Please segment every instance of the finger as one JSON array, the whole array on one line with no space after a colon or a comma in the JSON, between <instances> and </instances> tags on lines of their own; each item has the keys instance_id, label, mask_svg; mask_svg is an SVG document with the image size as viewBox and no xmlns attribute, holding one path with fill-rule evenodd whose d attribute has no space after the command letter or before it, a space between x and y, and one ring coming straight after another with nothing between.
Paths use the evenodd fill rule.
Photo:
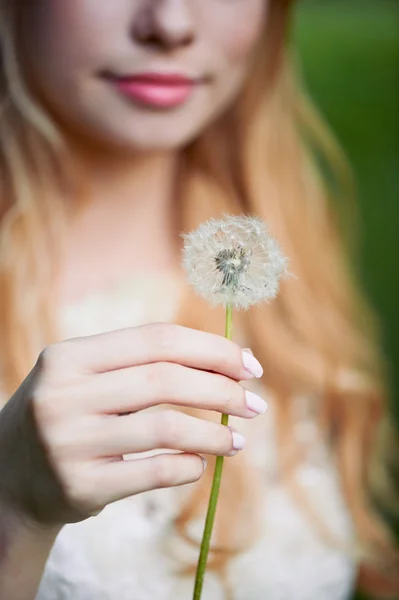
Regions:
<instances>
[{"instance_id":1,"label":"finger","mask_svg":"<svg viewBox=\"0 0 399 600\"><path fill-rule=\"evenodd\" d=\"M85 383L82 393L75 395L81 403L97 412L108 413L120 413L133 412L164 403L220 412L245 418L251 418L266 411L267 406L264 400L252 392L244 389L237 381L222 375L195 369L172 363L155 363L100 374Z\"/></svg>"},{"instance_id":2,"label":"finger","mask_svg":"<svg viewBox=\"0 0 399 600\"><path fill-rule=\"evenodd\" d=\"M68 350L70 360L83 371L97 373L157 362L172 362L199 369L217 372L238 380L249 379L262 376L263 371L259 363L249 352L244 352L236 343L217 335L166 323L156 323L140 327L130 328L67 341L55 346L64 347L65 352L60 352L64 361Z\"/></svg>"},{"instance_id":3,"label":"finger","mask_svg":"<svg viewBox=\"0 0 399 600\"><path fill-rule=\"evenodd\" d=\"M186 453L160 454L146 458L118 461L108 463L101 468L101 480L97 488L105 491L108 496L103 499L105 504L143 492L158 488L173 487L195 482L200 479L204 471L206 463L200 456Z\"/></svg>"},{"instance_id":4,"label":"finger","mask_svg":"<svg viewBox=\"0 0 399 600\"><path fill-rule=\"evenodd\" d=\"M96 446L101 457L114 457L126 454L143 452L155 449L169 449L198 454L206 454L232 456L244 447L245 443L243 436L227 427L222 425L194 417L175 410L161 410L142 412L108 419L105 426L97 434L97 441Z\"/></svg>"}]
</instances>

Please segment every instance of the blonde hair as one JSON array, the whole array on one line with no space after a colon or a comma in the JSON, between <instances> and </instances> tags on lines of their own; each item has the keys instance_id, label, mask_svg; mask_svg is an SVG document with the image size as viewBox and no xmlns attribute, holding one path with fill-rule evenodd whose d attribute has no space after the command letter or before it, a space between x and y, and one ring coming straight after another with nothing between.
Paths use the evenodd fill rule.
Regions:
<instances>
[{"instance_id":1,"label":"blonde hair","mask_svg":"<svg viewBox=\"0 0 399 600\"><path fill-rule=\"evenodd\" d=\"M281 470L297 501L326 538L331 535L307 496L293 476L300 457L293 433L292 398L302 393L318 397L318 421L339 467L342 486L363 549L360 581L370 592L388 594L398 590L398 582L385 571L395 554L390 537L371 504L383 484L371 476L371 452L378 422L383 414L386 394L373 317L355 290L338 228L336 211L329 200L327 188L315 165L321 157L331 168L339 185L347 171L340 152L304 94L298 91L285 43L291 1L271 0L266 30L243 92L230 109L182 153L179 202L182 230L196 227L203 219L225 213L249 212L264 218L292 261L290 267L297 277L295 284L284 285L276 302L240 316L240 324L254 352L265 366L265 379L276 400ZM43 345L52 340L52 317L49 300L57 233L62 226L66 193L74 193L68 154L55 127L26 89L17 54L18 12L10 0L0 1L0 334L2 342L0 350L1 379L10 392L20 383ZM211 565L222 570L230 556L252 541L256 527L256 514L243 509L257 492L257 484L243 459L234 460L227 466L216 532L218 543ZM178 322L221 333L223 318L188 292ZM177 530L189 540L187 524L205 505L208 481L204 478L176 521ZM378 473L383 473L382 460L378 460Z\"/></svg>"}]
</instances>

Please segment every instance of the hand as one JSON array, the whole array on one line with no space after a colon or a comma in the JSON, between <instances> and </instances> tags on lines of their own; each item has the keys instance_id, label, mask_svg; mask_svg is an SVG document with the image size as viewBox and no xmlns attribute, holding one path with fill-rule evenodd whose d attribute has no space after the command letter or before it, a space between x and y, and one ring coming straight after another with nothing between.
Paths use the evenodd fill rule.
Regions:
<instances>
[{"instance_id":1,"label":"hand","mask_svg":"<svg viewBox=\"0 0 399 600\"><path fill-rule=\"evenodd\" d=\"M26 515L41 524L61 524L80 520L98 512L109 503L150 489L186 484L200 479L205 466L200 454L234 456L244 445L244 438L230 428L171 409L144 410L165 403L177 406L210 410L250 419L267 407L262 400L242 387L238 382L262 375L262 369L254 357L223 337L169 324L153 324L87 337L68 340L48 347L41 354L34 368L0 413L0 500L11 503ZM123 455L148 451L156 449L169 449L180 451L124 461Z\"/></svg>"}]
</instances>

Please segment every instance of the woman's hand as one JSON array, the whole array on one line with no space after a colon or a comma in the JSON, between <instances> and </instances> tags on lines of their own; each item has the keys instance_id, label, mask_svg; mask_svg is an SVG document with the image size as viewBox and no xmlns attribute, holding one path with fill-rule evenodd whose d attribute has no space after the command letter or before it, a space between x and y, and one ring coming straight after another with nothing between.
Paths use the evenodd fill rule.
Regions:
<instances>
[{"instance_id":1,"label":"woman's hand","mask_svg":"<svg viewBox=\"0 0 399 600\"><path fill-rule=\"evenodd\" d=\"M160 405L167 403L179 407L199 408L249 418L265 410L266 406L260 398L244 390L238 381L261 376L262 370L255 358L234 343L216 335L168 324L152 324L88 337L68 340L45 348L32 371L0 413L0 502L7 502L38 523L55 525L80 520L98 512L108 503L151 489L194 482L201 477L205 466L200 454L232 456L244 447L244 438L229 428ZM179 451L125 461L122 455L150 451L155 449L171 449ZM159 405L159 410L144 410Z\"/></svg>"}]
</instances>

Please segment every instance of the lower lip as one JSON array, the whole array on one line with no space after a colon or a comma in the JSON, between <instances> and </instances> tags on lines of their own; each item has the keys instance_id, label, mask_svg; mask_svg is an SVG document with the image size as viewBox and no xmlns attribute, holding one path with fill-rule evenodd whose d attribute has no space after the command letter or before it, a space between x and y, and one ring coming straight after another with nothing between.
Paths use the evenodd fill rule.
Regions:
<instances>
[{"instance_id":1,"label":"lower lip","mask_svg":"<svg viewBox=\"0 0 399 600\"><path fill-rule=\"evenodd\" d=\"M194 89L195 83L190 81L173 82L169 83L165 81L161 82L137 78L128 80L115 80L114 83L118 89L125 95L143 105L156 108L172 108L177 107L185 103L191 95Z\"/></svg>"}]
</instances>

